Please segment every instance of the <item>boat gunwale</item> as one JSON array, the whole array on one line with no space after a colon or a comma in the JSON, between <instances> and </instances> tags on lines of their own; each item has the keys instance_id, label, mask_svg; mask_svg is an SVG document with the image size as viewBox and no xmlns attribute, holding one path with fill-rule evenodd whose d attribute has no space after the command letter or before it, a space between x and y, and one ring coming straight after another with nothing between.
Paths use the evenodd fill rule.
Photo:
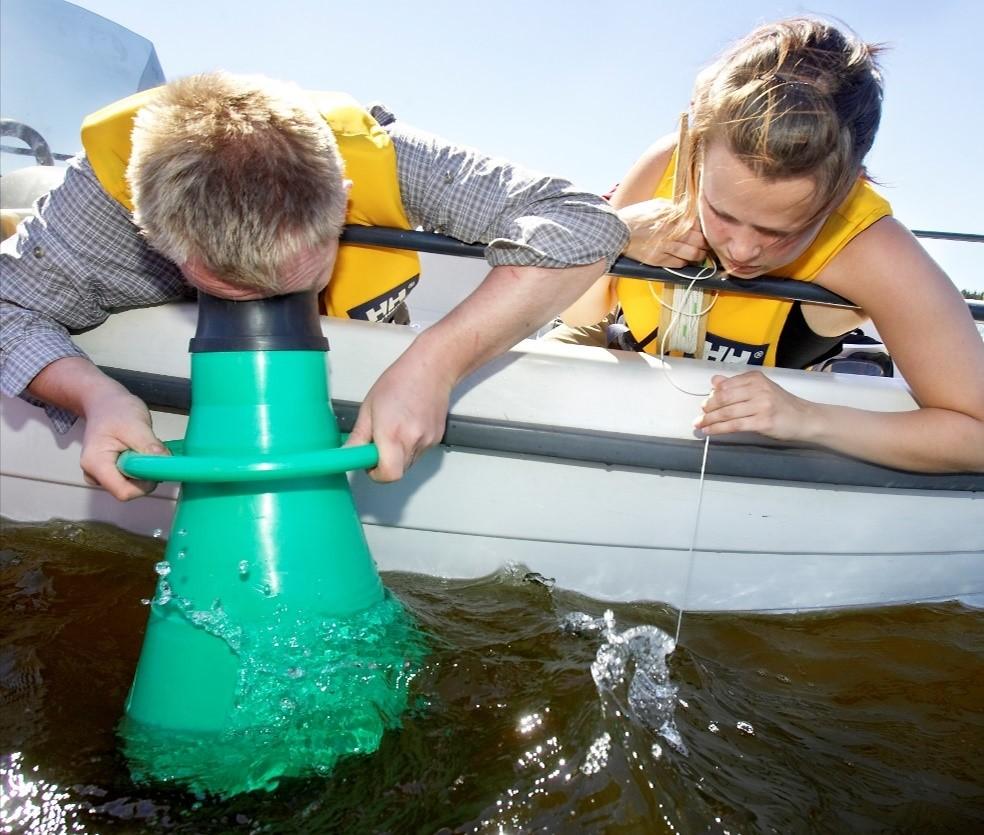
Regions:
<instances>
[{"instance_id":1,"label":"boat gunwale","mask_svg":"<svg viewBox=\"0 0 984 835\"><path fill-rule=\"evenodd\" d=\"M704 443L702 439L663 438L591 429L582 429L458 415L450 413L441 446L512 455L536 456L557 460L600 465L636 468L699 475ZM822 486L910 491L946 491L973 494L984 493L984 473L917 473L885 467L824 449L719 440L707 460L706 472L708 476L737 478L748 481L777 481ZM101 370L125 386L154 410L187 413L191 403L191 386L188 378L100 365ZM332 398L332 405L341 431L351 431L361 403Z\"/></svg>"}]
</instances>

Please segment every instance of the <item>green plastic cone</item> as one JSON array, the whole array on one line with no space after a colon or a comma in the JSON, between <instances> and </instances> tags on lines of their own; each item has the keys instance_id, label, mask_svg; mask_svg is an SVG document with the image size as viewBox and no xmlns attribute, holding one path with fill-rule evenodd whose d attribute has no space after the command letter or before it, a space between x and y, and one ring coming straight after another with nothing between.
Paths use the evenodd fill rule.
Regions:
<instances>
[{"instance_id":1,"label":"green plastic cone","mask_svg":"<svg viewBox=\"0 0 984 835\"><path fill-rule=\"evenodd\" d=\"M204 298L197 336L192 342L192 403L185 442L170 443L174 457L122 455L119 466L128 475L156 480L175 478L183 483L140 658L126 706L124 737L140 777L184 780L196 788L223 794L274 785L282 775L327 768L343 752L372 750L405 707L408 661L421 656L421 643L398 605L387 597L364 537L344 469L375 465L374 446L339 450L340 434L330 406L325 347L312 296L262 300L276 312L254 321L252 302L236 303ZM229 350L254 343L260 350ZM297 309L306 327L297 328ZM297 729L301 747L289 735Z\"/></svg>"}]
</instances>

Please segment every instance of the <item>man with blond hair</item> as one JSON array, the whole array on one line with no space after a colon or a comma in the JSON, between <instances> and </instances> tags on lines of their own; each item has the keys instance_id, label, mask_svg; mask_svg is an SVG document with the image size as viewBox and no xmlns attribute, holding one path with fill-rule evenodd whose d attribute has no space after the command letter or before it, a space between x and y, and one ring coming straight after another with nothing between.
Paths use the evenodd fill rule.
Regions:
<instances>
[{"instance_id":1,"label":"man with blond hair","mask_svg":"<svg viewBox=\"0 0 984 835\"><path fill-rule=\"evenodd\" d=\"M66 431L77 415L87 420L81 462L86 478L125 500L144 494L150 486L123 478L114 463L122 449L163 453L144 404L94 366L71 341L67 330L93 327L116 309L175 301L195 289L223 298L241 300L318 289L329 313L369 319L368 310L392 310L417 281L405 259L381 255L371 274L345 265L337 242L348 207L376 223L440 231L466 241L484 242L491 269L482 283L461 305L420 335L374 383L362 405L351 439L378 444L380 463L372 475L383 482L400 478L419 453L442 438L451 389L467 374L516 343L578 298L610 265L626 243L628 230L600 198L574 189L567 182L527 171L408 127L379 105L366 112L349 100L326 99L268 79L213 73L185 79L135 96L90 117L82 131L86 153L70 162L63 184L49 193L0 250L0 366L3 393L44 405L59 431Z\"/></svg>"}]
</instances>

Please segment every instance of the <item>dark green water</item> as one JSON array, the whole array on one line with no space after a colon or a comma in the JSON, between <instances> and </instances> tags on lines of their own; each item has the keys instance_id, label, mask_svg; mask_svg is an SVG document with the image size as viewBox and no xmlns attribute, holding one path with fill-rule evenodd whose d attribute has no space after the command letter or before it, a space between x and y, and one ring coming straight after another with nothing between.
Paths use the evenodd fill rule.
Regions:
<instances>
[{"instance_id":1,"label":"dark green water","mask_svg":"<svg viewBox=\"0 0 984 835\"><path fill-rule=\"evenodd\" d=\"M411 689L412 710L372 755L344 758L330 776L287 780L277 789L216 801L173 788L134 785L114 734L138 654L148 609L139 601L152 595L164 543L100 525L3 523L0 539L0 832L369 833L953 832L984 832L984 612L954 604L889 608L818 616L688 615L668 668L677 691L671 719L680 739L675 746L659 729L666 716L640 712L624 686L598 687L590 670L605 639L599 630L563 628L575 612L599 619L611 607L616 633L651 624L673 634L676 612L653 604L608 605L548 587L518 569L469 583L390 573L383 578L428 635L432 651Z\"/></svg>"}]
</instances>

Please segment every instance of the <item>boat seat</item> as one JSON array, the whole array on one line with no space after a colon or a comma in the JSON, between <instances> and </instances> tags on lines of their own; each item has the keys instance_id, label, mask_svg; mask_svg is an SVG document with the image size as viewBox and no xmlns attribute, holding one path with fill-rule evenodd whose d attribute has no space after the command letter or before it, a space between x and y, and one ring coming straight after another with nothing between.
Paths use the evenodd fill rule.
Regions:
<instances>
[{"instance_id":1,"label":"boat seat","mask_svg":"<svg viewBox=\"0 0 984 835\"><path fill-rule=\"evenodd\" d=\"M23 217L20 213L9 210L0 210L0 240L4 240L14 234L17 226Z\"/></svg>"},{"instance_id":2,"label":"boat seat","mask_svg":"<svg viewBox=\"0 0 984 835\"><path fill-rule=\"evenodd\" d=\"M19 222L25 217L31 214L36 200L63 182L66 168L47 165L35 165L9 172L0 178L0 236L1 240L13 235Z\"/></svg>"}]
</instances>

